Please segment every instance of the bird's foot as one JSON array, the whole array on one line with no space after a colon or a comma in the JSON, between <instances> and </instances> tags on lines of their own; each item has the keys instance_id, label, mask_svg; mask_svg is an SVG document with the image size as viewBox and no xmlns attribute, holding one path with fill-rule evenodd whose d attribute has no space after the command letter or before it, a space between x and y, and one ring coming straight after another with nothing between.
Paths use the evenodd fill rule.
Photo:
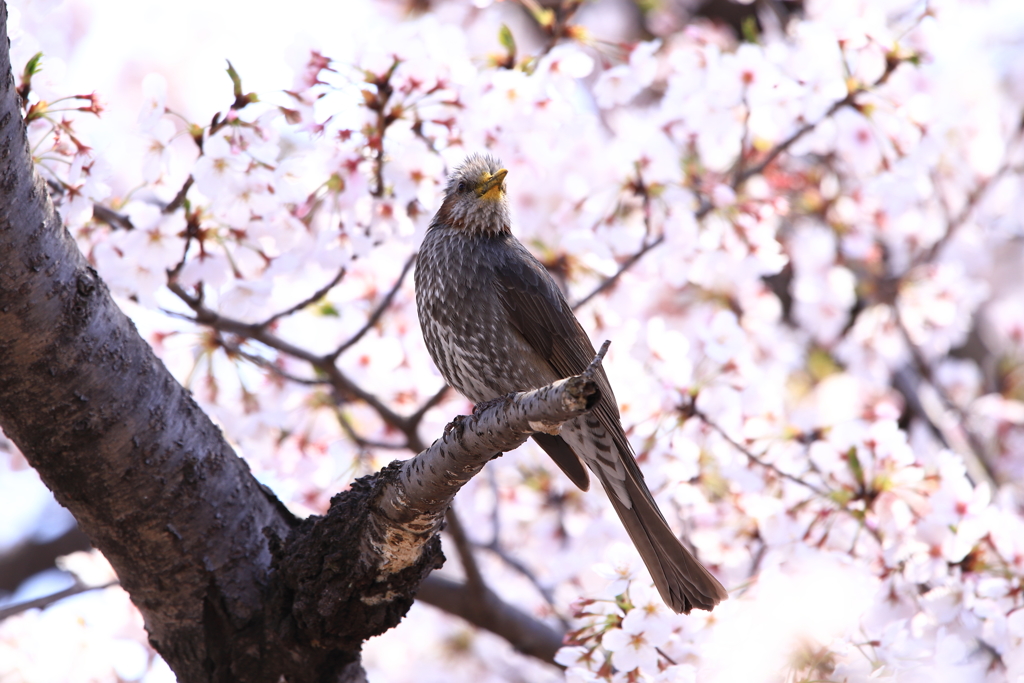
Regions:
<instances>
[{"instance_id":1,"label":"bird's foot","mask_svg":"<svg viewBox=\"0 0 1024 683\"><path fill-rule=\"evenodd\" d=\"M461 438L464 428L465 416L461 415L457 416L444 427L443 438L446 439L454 431L458 437Z\"/></svg>"},{"instance_id":2,"label":"bird's foot","mask_svg":"<svg viewBox=\"0 0 1024 683\"><path fill-rule=\"evenodd\" d=\"M492 407L509 403L516 394L512 391L511 393L492 399L480 402L474 405L472 414L475 416L479 415L484 411Z\"/></svg>"}]
</instances>

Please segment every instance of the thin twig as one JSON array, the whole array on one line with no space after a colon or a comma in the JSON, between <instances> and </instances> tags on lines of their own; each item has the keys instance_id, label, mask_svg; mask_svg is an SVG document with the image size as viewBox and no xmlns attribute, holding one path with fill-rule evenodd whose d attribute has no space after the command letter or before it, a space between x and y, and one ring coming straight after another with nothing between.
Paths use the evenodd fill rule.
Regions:
<instances>
[{"instance_id":1,"label":"thin twig","mask_svg":"<svg viewBox=\"0 0 1024 683\"><path fill-rule=\"evenodd\" d=\"M737 189L747 180L756 175L760 174L780 155L826 120L830 118L842 108L854 105L856 99L859 95L884 85L895 70L904 60L895 58L891 58L886 60L886 67L882 75L870 85L859 85L849 91L845 97L833 103L822 117L813 122L806 123L784 140L773 147L758 164L740 172L736 175L732 183L733 189Z\"/></svg>"},{"instance_id":2,"label":"thin twig","mask_svg":"<svg viewBox=\"0 0 1024 683\"><path fill-rule=\"evenodd\" d=\"M566 630L569 626L566 619L558 613L552 591L543 585L527 567L503 550L500 538L500 530L501 526L500 519L500 498L497 481L492 468L487 468L488 481L495 503L491 512L492 540L487 544L479 544L479 546L492 552L504 562L528 579L552 609L552 613L556 615Z\"/></svg>"},{"instance_id":3,"label":"thin twig","mask_svg":"<svg viewBox=\"0 0 1024 683\"><path fill-rule=\"evenodd\" d=\"M328 360L333 361L359 341L367 332L375 326L392 302L395 296L402 285L406 276L416 259L416 254L412 253L407 260L399 276L391 288L368 318L366 322L350 339L343 343L334 351L326 356Z\"/></svg>"},{"instance_id":4,"label":"thin twig","mask_svg":"<svg viewBox=\"0 0 1024 683\"><path fill-rule=\"evenodd\" d=\"M737 189L747 180L762 173L771 163L798 141L842 108L855 105L856 96L885 84L895 69L905 60L897 59L888 59L884 73L874 82L867 86L862 85L850 90L845 97L833 103L822 117L813 122L805 123L787 138L770 149L759 163L736 174L731 184L733 190ZM596 296L612 287L624 273L634 266L647 253L664 242L665 237L663 233L653 240L644 242L640 249L626 259L615 273L600 283L596 288L573 305L574 310L580 308ZM702 198L700 207L695 213L695 219L699 221L709 213L713 207L706 199Z\"/></svg>"},{"instance_id":5,"label":"thin twig","mask_svg":"<svg viewBox=\"0 0 1024 683\"><path fill-rule=\"evenodd\" d=\"M99 203L93 203L93 218L110 226L116 229L122 229L128 231L134 230L135 226L127 215L117 212Z\"/></svg>"},{"instance_id":6,"label":"thin twig","mask_svg":"<svg viewBox=\"0 0 1024 683\"><path fill-rule=\"evenodd\" d=\"M450 388L448 385L445 385L433 395L413 413L408 418L409 424L415 428L423 418L426 412L440 403L447 394Z\"/></svg>"},{"instance_id":7,"label":"thin twig","mask_svg":"<svg viewBox=\"0 0 1024 683\"><path fill-rule=\"evenodd\" d=\"M236 355L282 378L295 383L308 386L317 386L328 385L329 381L325 379L307 378L297 376L287 372L272 361L268 359L246 351L239 345L228 341L218 334L216 340L228 353ZM171 311L164 311L169 315L194 322L194 319Z\"/></svg>"},{"instance_id":8,"label":"thin twig","mask_svg":"<svg viewBox=\"0 0 1024 683\"><path fill-rule=\"evenodd\" d=\"M672 658L667 655L660 647L656 647L655 649L658 654L672 665L677 665L677 662Z\"/></svg>"},{"instance_id":9,"label":"thin twig","mask_svg":"<svg viewBox=\"0 0 1024 683\"><path fill-rule=\"evenodd\" d=\"M481 548L485 549L495 554L506 564L522 575L530 582L551 608L554 615L561 621L563 626L568 628L568 623L556 610L556 602L553 593L550 588L543 585L534 573L524 564L504 550L496 537L490 544L476 544Z\"/></svg>"},{"instance_id":10,"label":"thin twig","mask_svg":"<svg viewBox=\"0 0 1024 683\"><path fill-rule=\"evenodd\" d=\"M190 174L175 196L163 209L163 213L168 214L172 213L182 206L184 203L188 192L194 182L194 177Z\"/></svg>"},{"instance_id":11,"label":"thin twig","mask_svg":"<svg viewBox=\"0 0 1024 683\"><path fill-rule=\"evenodd\" d=\"M760 544L751 561L751 565L747 575L748 580L753 580L755 576L759 573L760 567L763 560L767 553L768 547L767 543L761 538Z\"/></svg>"},{"instance_id":12,"label":"thin twig","mask_svg":"<svg viewBox=\"0 0 1024 683\"><path fill-rule=\"evenodd\" d=\"M376 93L369 97L366 103L367 108L376 114L376 125L374 133L375 144L371 143L370 147L375 150L373 162L375 186L371 193L374 198L383 198L385 193L385 183L383 174L385 159L384 140L387 128L397 119L394 108L389 112L385 112L395 90L390 81L401 61L398 57L394 55L391 68L382 76L367 81L376 86Z\"/></svg>"},{"instance_id":13,"label":"thin twig","mask_svg":"<svg viewBox=\"0 0 1024 683\"><path fill-rule=\"evenodd\" d=\"M344 412L339 406L336 410L336 416L343 430L352 442L361 448L366 449L371 448L391 450L404 450L408 448L407 444L394 444L367 439L359 435Z\"/></svg>"},{"instance_id":14,"label":"thin twig","mask_svg":"<svg viewBox=\"0 0 1024 683\"><path fill-rule=\"evenodd\" d=\"M128 216L99 203L93 203L93 217L97 220L107 224L114 228L118 228L130 231L136 228ZM194 181L191 174L171 202L161 208L162 213L167 214L172 213L184 203L185 196Z\"/></svg>"},{"instance_id":15,"label":"thin twig","mask_svg":"<svg viewBox=\"0 0 1024 683\"><path fill-rule=\"evenodd\" d=\"M199 298L188 293L177 282L170 282L167 287L192 309L196 316L191 317L174 314L193 323L254 340L279 351L309 363L324 374L340 397L357 399L371 406L384 422L402 432L408 440L408 447L418 453L424 446L409 421L384 404L378 397L359 386L340 370L330 358L318 355L284 340L258 324L245 323L218 313L206 307Z\"/></svg>"},{"instance_id":16,"label":"thin twig","mask_svg":"<svg viewBox=\"0 0 1024 683\"><path fill-rule=\"evenodd\" d=\"M466 578L467 585L472 592L478 596L483 596L486 586L473 551L473 545L467 536L464 528L458 515L453 508L449 507L445 517L446 521L446 530L453 540L461 562Z\"/></svg>"},{"instance_id":17,"label":"thin twig","mask_svg":"<svg viewBox=\"0 0 1024 683\"><path fill-rule=\"evenodd\" d=\"M342 266L332 280L319 289L306 299L283 311L273 315L259 325L265 328L269 327L282 318L292 315L319 301L335 286L342 280L346 273L346 267Z\"/></svg>"},{"instance_id":18,"label":"thin twig","mask_svg":"<svg viewBox=\"0 0 1024 683\"><path fill-rule=\"evenodd\" d=\"M998 487L995 473L988 461L982 440L968 425L970 416L958 405L952 399L941 385L935 381L931 366L913 341L905 324L898 304L891 305L896 324L910 352L914 365L921 377L935 392L944 408L956 414L958 425L963 432L965 439L952 439L949 428L942 424L941 417L930 415L916 388L908 385L906 389L914 392L913 398L920 410L920 415L950 448L955 451L964 459L968 472L976 483L985 480L994 491Z\"/></svg>"},{"instance_id":19,"label":"thin twig","mask_svg":"<svg viewBox=\"0 0 1024 683\"><path fill-rule=\"evenodd\" d=\"M652 241L646 243L636 252L630 256L623 262L615 273L604 280L594 289L588 294L576 302L572 307L575 310L583 306L596 296L611 288L619 279L626 272L648 252L659 245L666 239L663 233Z\"/></svg>"},{"instance_id":20,"label":"thin twig","mask_svg":"<svg viewBox=\"0 0 1024 683\"><path fill-rule=\"evenodd\" d=\"M1003 162L994 174L978 183L968 195L964 205L955 217L948 215L948 207L943 206L947 213L947 225L944 234L933 244L927 249L918 253L907 270L911 270L924 264L933 262L939 252L955 235L962 226L967 222L974 210L988 191L995 183L1009 172L1015 169L1011 159L1012 153L1024 130L1018 128L1017 135L1007 144Z\"/></svg>"},{"instance_id":21,"label":"thin twig","mask_svg":"<svg viewBox=\"0 0 1024 683\"><path fill-rule=\"evenodd\" d=\"M611 342L610 340L605 340L595 356L590 363L581 376L586 377L592 377L598 370L601 366L608 350L609 350Z\"/></svg>"},{"instance_id":22,"label":"thin twig","mask_svg":"<svg viewBox=\"0 0 1024 683\"><path fill-rule=\"evenodd\" d=\"M740 138L741 145L740 150L734 164L734 178L738 178L742 174L747 158L748 153L751 151L751 146L748 146L748 138L750 134L750 106L748 98L747 86L745 84L742 97L743 121L742 132ZM734 182L733 187L738 187Z\"/></svg>"},{"instance_id":23,"label":"thin twig","mask_svg":"<svg viewBox=\"0 0 1024 683\"><path fill-rule=\"evenodd\" d=\"M696 416L718 433L731 445L746 456L750 461L773 472L777 475L810 490L825 500L832 500L827 486L823 489L812 484L794 475L788 474L774 465L766 462L729 436L722 428L705 414L698 410L694 405L690 405L689 410L690 414ZM865 529L880 543L882 539L879 531L868 526L863 519L845 505L839 505L838 510L845 513L855 519L861 527Z\"/></svg>"},{"instance_id":24,"label":"thin twig","mask_svg":"<svg viewBox=\"0 0 1024 683\"><path fill-rule=\"evenodd\" d=\"M604 280L588 294L573 304L572 309L576 310L583 306L596 296L602 293L615 285L622 275L651 250L663 243L666 235L663 233L651 241L645 242L638 251L631 255L623 262L615 273ZM713 207L706 199L702 198L699 206L694 215L696 220L700 220L708 214Z\"/></svg>"},{"instance_id":25,"label":"thin twig","mask_svg":"<svg viewBox=\"0 0 1024 683\"><path fill-rule=\"evenodd\" d=\"M728 433L707 415L698 409L694 403L686 407L687 412L697 417L714 430L732 446L747 457L750 461L773 472L779 477L789 480L810 490L821 497L827 497L828 491L818 487L796 476L783 471L773 464L767 462L731 437Z\"/></svg>"},{"instance_id":26,"label":"thin twig","mask_svg":"<svg viewBox=\"0 0 1024 683\"><path fill-rule=\"evenodd\" d=\"M71 596L94 590L100 590L119 584L116 580L105 584L96 586L85 585L77 581L74 585L62 591L35 599L0 608L0 621L34 608L44 609L50 605Z\"/></svg>"}]
</instances>

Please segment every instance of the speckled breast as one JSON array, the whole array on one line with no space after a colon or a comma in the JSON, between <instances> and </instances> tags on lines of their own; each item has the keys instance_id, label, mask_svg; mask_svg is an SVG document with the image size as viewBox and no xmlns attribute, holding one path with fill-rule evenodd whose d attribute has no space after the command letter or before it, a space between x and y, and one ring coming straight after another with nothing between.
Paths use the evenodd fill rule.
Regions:
<instances>
[{"instance_id":1,"label":"speckled breast","mask_svg":"<svg viewBox=\"0 0 1024 683\"><path fill-rule=\"evenodd\" d=\"M418 256L415 277L418 316L428 351L446 381L471 401L478 402L498 397L511 392L537 388L557 379L547 362L540 358L511 325L495 290L494 278L495 266L509 256L505 240L499 237L473 236L454 228L434 227L427 232Z\"/></svg>"}]
</instances>

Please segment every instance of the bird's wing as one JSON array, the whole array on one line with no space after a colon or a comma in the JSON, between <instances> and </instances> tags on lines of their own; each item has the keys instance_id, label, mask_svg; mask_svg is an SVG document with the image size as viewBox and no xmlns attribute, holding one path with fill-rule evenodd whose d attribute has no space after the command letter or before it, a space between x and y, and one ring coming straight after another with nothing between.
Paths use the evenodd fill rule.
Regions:
<instances>
[{"instance_id":1,"label":"bird's wing","mask_svg":"<svg viewBox=\"0 0 1024 683\"><path fill-rule=\"evenodd\" d=\"M608 447L585 448L589 453L588 464L594 467L616 511L641 555L666 603L677 612L689 612L693 607L709 610L729 596L724 588L693 556L674 535L648 489L621 425L610 383L601 367L596 378L603 396L591 412L580 418L591 436L605 432L611 436L617 453L608 453ZM547 270L517 241L512 245L521 251L502 261L495 271L495 283L498 296L514 328L540 356L546 359L560 378L582 373L597 353ZM569 474L558 457L555 461Z\"/></svg>"},{"instance_id":2,"label":"bird's wing","mask_svg":"<svg viewBox=\"0 0 1024 683\"><path fill-rule=\"evenodd\" d=\"M495 282L498 296L512 324L533 349L549 362L559 376L564 378L583 372L597 353L573 314L571 309L545 267L538 261L517 241L508 246L510 258L503 259L495 268Z\"/></svg>"},{"instance_id":3,"label":"bird's wing","mask_svg":"<svg viewBox=\"0 0 1024 683\"><path fill-rule=\"evenodd\" d=\"M507 257L499 261L494 272L496 292L513 327L540 356L546 359L556 374L562 378L579 374L586 370L596 353L586 333L576 319L571 308L545 267L530 254L514 237L509 236L509 249L504 251ZM643 476L634 459L632 449L622 429L613 392L603 368L599 368L596 378L602 395L601 399L591 412L611 435L619 454L624 470L612 463L606 475L620 481L627 475L643 483Z\"/></svg>"}]
</instances>

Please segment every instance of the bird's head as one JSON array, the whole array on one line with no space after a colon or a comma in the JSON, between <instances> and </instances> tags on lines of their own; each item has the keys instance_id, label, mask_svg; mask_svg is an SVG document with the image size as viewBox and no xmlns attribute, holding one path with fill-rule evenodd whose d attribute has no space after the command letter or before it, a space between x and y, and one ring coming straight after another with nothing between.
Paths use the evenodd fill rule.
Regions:
<instances>
[{"instance_id":1,"label":"bird's head","mask_svg":"<svg viewBox=\"0 0 1024 683\"><path fill-rule=\"evenodd\" d=\"M473 153L449 177L443 202L432 222L432 226L447 226L480 235L494 235L510 232L510 216L504 180L507 172L495 158Z\"/></svg>"}]
</instances>

